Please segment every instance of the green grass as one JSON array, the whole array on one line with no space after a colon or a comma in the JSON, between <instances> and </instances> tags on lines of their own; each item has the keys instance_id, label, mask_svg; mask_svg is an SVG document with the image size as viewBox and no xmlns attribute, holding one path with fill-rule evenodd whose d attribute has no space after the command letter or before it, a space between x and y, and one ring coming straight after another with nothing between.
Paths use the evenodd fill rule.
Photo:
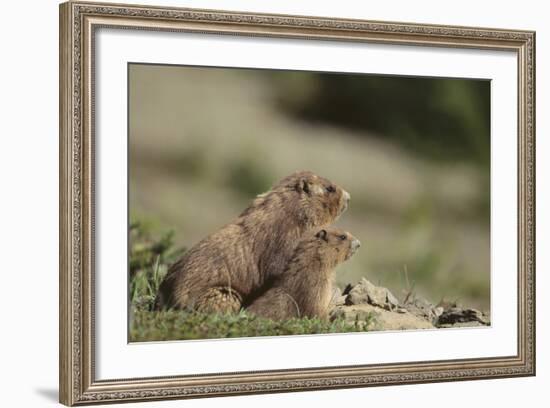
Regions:
<instances>
[{"instance_id":1,"label":"green grass","mask_svg":"<svg viewBox=\"0 0 550 408\"><path fill-rule=\"evenodd\" d=\"M277 322L251 315L242 310L239 314L208 314L185 310L172 310L154 311L152 308L157 291L171 263L184 253L184 249L173 249L173 234L170 232L154 237L149 226L144 223L132 222L130 228L130 280L129 284L131 316L130 323L130 342L153 341L247 337L352 332L367 331L371 323L371 318L349 322L339 319L330 322L318 319L298 318Z\"/></svg>"},{"instance_id":2,"label":"green grass","mask_svg":"<svg viewBox=\"0 0 550 408\"><path fill-rule=\"evenodd\" d=\"M150 231L152 228L145 223L133 221L130 226L129 270L130 274L129 290L131 307L133 311L142 310L151 310L158 289L162 281L168 270L169 265L184 253L184 249L173 249L173 232L169 231L160 235L158 238L154 238Z\"/></svg>"},{"instance_id":3,"label":"green grass","mask_svg":"<svg viewBox=\"0 0 550 408\"><path fill-rule=\"evenodd\" d=\"M243 311L235 315L209 314L187 311L168 310L159 312L141 311L134 314L130 332L131 341L138 342L142 341L183 340L215 338L230 338L260 336L298 335L304 334L339 333L367 331L370 324L370 320L348 323L343 320L325 321L318 319L298 318L277 322L272 320L251 315Z\"/></svg>"}]
</instances>

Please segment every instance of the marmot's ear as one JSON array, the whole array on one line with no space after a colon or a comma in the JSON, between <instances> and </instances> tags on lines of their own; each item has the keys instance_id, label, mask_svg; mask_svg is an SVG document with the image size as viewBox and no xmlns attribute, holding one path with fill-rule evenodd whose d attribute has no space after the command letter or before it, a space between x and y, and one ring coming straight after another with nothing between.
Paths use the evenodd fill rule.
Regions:
<instances>
[{"instance_id":1,"label":"marmot's ear","mask_svg":"<svg viewBox=\"0 0 550 408\"><path fill-rule=\"evenodd\" d=\"M307 194L311 193L310 192L310 182L305 178L300 178L297 183L296 186L296 190L300 192L304 192Z\"/></svg>"},{"instance_id":2,"label":"marmot's ear","mask_svg":"<svg viewBox=\"0 0 550 408\"><path fill-rule=\"evenodd\" d=\"M316 235L316 237L324 240L327 241L327 231L325 229L321 229Z\"/></svg>"}]
</instances>

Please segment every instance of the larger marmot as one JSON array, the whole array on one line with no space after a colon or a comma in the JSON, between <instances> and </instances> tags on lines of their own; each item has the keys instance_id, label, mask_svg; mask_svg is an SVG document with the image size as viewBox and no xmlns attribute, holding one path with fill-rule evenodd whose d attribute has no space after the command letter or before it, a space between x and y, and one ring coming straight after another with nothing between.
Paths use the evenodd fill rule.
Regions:
<instances>
[{"instance_id":1,"label":"larger marmot","mask_svg":"<svg viewBox=\"0 0 550 408\"><path fill-rule=\"evenodd\" d=\"M256 299L246 310L254 314L276 320L283 320L295 317L303 317L327 319L332 291L335 267L350 258L360 246L360 241L347 232L336 229L322 230L316 234L306 238L296 247L294 255L281 275L267 291Z\"/></svg>"},{"instance_id":2,"label":"larger marmot","mask_svg":"<svg viewBox=\"0 0 550 408\"><path fill-rule=\"evenodd\" d=\"M170 269L160 287L155 304L156 309L167 307L186 308L208 312L237 312L247 300L267 282L272 280L284 270L302 236L331 223L347 208L350 197L348 193L328 180L306 170L288 176L273 186L271 190L256 197L250 206L246 209L232 222L201 241L184 254Z\"/></svg>"}]
</instances>

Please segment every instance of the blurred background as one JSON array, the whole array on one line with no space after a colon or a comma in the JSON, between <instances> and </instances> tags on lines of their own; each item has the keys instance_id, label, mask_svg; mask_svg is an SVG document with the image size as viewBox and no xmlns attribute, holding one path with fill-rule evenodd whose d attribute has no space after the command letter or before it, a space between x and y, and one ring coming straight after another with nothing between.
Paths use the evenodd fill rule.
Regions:
<instances>
[{"instance_id":1,"label":"blurred background","mask_svg":"<svg viewBox=\"0 0 550 408\"><path fill-rule=\"evenodd\" d=\"M454 301L489 312L490 303L490 82L477 80L372 76L368 75L130 64L129 73L129 178L130 220L142 222L156 235L173 229L176 246L188 248L233 219L250 203L254 196L269 189L277 180L297 170L310 170L331 180L351 193L351 206L336 224L348 230L362 241L361 250L337 271L337 284L342 287L365 277L376 284L387 287L401 299L410 288L433 302Z\"/></svg>"}]
</instances>

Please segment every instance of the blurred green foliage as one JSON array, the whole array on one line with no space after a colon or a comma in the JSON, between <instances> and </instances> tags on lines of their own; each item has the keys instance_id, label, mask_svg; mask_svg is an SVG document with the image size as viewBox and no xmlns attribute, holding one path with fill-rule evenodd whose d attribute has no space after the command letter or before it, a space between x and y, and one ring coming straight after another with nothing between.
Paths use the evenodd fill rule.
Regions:
<instances>
[{"instance_id":1,"label":"blurred green foliage","mask_svg":"<svg viewBox=\"0 0 550 408\"><path fill-rule=\"evenodd\" d=\"M252 154L247 156L242 156L230 163L227 172L227 182L229 186L242 195L246 197L252 197L265 191L267 191L273 182L273 177L267 170L267 169L258 162Z\"/></svg>"},{"instance_id":2,"label":"blurred green foliage","mask_svg":"<svg viewBox=\"0 0 550 408\"><path fill-rule=\"evenodd\" d=\"M428 158L440 161L457 160L488 166L490 158L490 81L466 79L407 77L395 76L374 76L362 74L311 73L305 72L272 72L272 78L277 84L276 89L280 108L304 120L325 123L356 130L358 135L365 131L394 142Z\"/></svg>"}]
</instances>

